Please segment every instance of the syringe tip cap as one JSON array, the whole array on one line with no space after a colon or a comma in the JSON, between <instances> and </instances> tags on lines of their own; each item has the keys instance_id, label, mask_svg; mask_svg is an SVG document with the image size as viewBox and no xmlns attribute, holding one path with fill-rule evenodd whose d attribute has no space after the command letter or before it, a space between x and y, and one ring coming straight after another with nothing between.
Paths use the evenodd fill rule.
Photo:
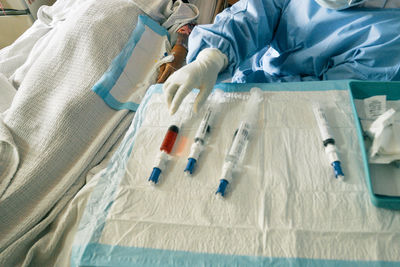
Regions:
<instances>
[{"instance_id":1,"label":"syringe tip cap","mask_svg":"<svg viewBox=\"0 0 400 267\"><path fill-rule=\"evenodd\" d=\"M343 180L344 176L344 174L341 167L340 161L336 161L332 162L332 165L334 169L335 177L340 180L340 179Z\"/></svg>"},{"instance_id":2,"label":"syringe tip cap","mask_svg":"<svg viewBox=\"0 0 400 267\"><path fill-rule=\"evenodd\" d=\"M187 174L192 174L196 163L196 159L192 158L188 158L188 162L184 171Z\"/></svg>"},{"instance_id":3,"label":"syringe tip cap","mask_svg":"<svg viewBox=\"0 0 400 267\"><path fill-rule=\"evenodd\" d=\"M226 188L229 183L227 180L223 179L221 179L220 182L219 186L216 192L216 195L221 195L219 196L224 197L226 189Z\"/></svg>"},{"instance_id":4,"label":"syringe tip cap","mask_svg":"<svg viewBox=\"0 0 400 267\"><path fill-rule=\"evenodd\" d=\"M149 181L154 184L157 184L159 179L159 177L161 173L161 169L160 169L156 167L154 167L152 172L148 180Z\"/></svg>"}]
</instances>

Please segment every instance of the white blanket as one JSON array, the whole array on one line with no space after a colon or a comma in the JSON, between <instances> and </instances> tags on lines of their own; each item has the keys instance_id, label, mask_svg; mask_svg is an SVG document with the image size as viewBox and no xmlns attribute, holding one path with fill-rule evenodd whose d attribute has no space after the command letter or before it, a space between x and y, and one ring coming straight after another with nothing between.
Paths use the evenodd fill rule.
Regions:
<instances>
[{"instance_id":1,"label":"white blanket","mask_svg":"<svg viewBox=\"0 0 400 267\"><path fill-rule=\"evenodd\" d=\"M60 211L84 184L86 174L89 169L100 162L109 149L126 129L132 119L133 113L112 110L91 89L108 67L113 59L121 50L135 27L138 15L143 13L134 2L127 0L110 1L104 0L71 1L73 7L67 13L60 8L53 14L59 19L51 20L51 8L46 14L42 14L44 19L41 23L47 24L51 28L32 46L30 42L31 52L23 58L14 58L13 45L0 54L1 70L6 74L19 89L10 108L0 118L0 142L1 168L12 165L0 174L0 266L14 266L19 264L26 252L54 219ZM171 24L171 28L182 23L185 19L181 17ZM33 34L19 38L16 43L33 38ZM170 6L170 15L179 9L180 5ZM14 164L19 164L17 170L13 173ZM194 18L197 13L192 13L190 19ZM68 2L63 0L60 5ZM24 263L29 264L29 259Z\"/></svg>"},{"instance_id":2,"label":"white blanket","mask_svg":"<svg viewBox=\"0 0 400 267\"><path fill-rule=\"evenodd\" d=\"M10 46L0 50L0 73L3 73L18 88L20 84L33 64L54 38L60 27L64 24L68 24L71 16L81 14L88 10L93 3L93 0L58 0L53 6L42 6L37 13L38 18L32 26ZM174 32L183 25L197 18L198 14L197 6L184 4L179 0L172 4L172 0L125 0L125 5L129 3L138 7L145 13L155 20L168 30L171 35L171 41L173 42L175 38ZM113 15L118 15L122 18L127 15L126 20L131 16L125 12L119 13L120 8L119 2L102 6L106 10L111 4L111 9L117 8ZM95 14L87 14L89 19ZM96 20L102 20L102 17L97 17ZM98 5L103 5L99 2Z\"/></svg>"},{"instance_id":3,"label":"white blanket","mask_svg":"<svg viewBox=\"0 0 400 267\"><path fill-rule=\"evenodd\" d=\"M7 78L1 73L0 74L0 96L1 94L0 103L0 113L4 112L7 108L8 109L11 104L11 103L16 92L15 88L11 85Z\"/></svg>"}]
</instances>

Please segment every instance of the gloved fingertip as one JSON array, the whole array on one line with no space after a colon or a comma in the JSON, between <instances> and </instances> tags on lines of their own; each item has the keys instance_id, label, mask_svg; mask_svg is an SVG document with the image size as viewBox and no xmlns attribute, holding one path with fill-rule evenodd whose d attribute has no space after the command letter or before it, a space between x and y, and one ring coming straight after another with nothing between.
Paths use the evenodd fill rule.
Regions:
<instances>
[{"instance_id":1,"label":"gloved fingertip","mask_svg":"<svg viewBox=\"0 0 400 267\"><path fill-rule=\"evenodd\" d=\"M200 92L198 96L196 97L193 108L194 112L197 113L201 108L205 101L206 101L208 94L204 93L205 92Z\"/></svg>"},{"instance_id":2,"label":"gloved fingertip","mask_svg":"<svg viewBox=\"0 0 400 267\"><path fill-rule=\"evenodd\" d=\"M166 101L168 105L168 107L170 107L172 103L174 98L175 98L175 94L177 90L179 85L173 84L170 85L170 84L167 79L166 83L164 83L163 89L165 96Z\"/></svg>"},{"instance_id":3,"label":"gloved fingertip","mask_svg":"<svg viewBox=\"0 0 400 267\"><path fill-rule=\"evenodd\" d=\"M164 82L162 86L162 90L165 92L166 92L169 84L169 81L168 80Z\"/></svg>"},{"instance_id":4,"label":"gloved fingertip","mask_svg":"<svg viewBox=\"0 0 400 267\"><path fill-rule=\"evenodd\" d=\"M200 109L199 104L195 103L194 102L193 109L194 113L197 114L199 109Z\"/></svg>"},{"instance_id":5,"label":"gloved fingertip","mask_svg":"<svg viewBox=\"0 0 400 267\"><path fill-rule=\"evenodd\" d=\"M172 106L169 106L169 112L171 116L175 114L176 112L176 107L174 106L170 107Z\"/></svg>"}]
</instances>

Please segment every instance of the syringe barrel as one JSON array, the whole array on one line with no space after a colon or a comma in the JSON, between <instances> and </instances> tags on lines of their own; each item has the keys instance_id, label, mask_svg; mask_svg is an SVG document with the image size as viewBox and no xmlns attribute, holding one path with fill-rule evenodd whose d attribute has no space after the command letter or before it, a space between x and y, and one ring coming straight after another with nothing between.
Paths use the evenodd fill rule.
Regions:
<instances>
[{"instance_id":1,"label":"syringe barrel","mask_svg":"<svg viewBox=\"0 0 400 267\"><path fill-rule=\"evenodd\" d=\"M196 142L192 144L189 156L189 158L194 158L192 159L198 160L202 151L203 151L204 147L203 143L199 141L196 141Z\"/></svg>"},{"instance_id":2,"label":"syringe barrel","mask_svg":"<svg viewBox=\"0 0 400 267\"><path fill-rule=\"evenodd\" d=\"M327 119L325 113L321 107L317 104L315 103L313 106L313 110L321 136L323 142L326 140L332 139L333 140L332 136L329 131L329 127L327 121Z\"/></svg>"},{"instance_id":3,"label":"syringe barrel","mask_svg":"<svg viewBox=\"0 0 400 267\"><path fill-rule=\"evenodd\" d=\"M167 163L169 159L169 158L168 154L164 151L160 151L160 152L156 158L154 163L154 167L160 169L162 171L164 171L166 167Z\"/></svg>"},{"instance_id":4,"label":"syringe barrel","mask_svg":"<svg viewBox=\"0 0 400 267\"><path fill-rule=\"evenodd\" d=\"M225 161L222 168L221 179L226 180L229 184L232 181L233 173L235 167L235 163L231 161Z\"/></svg>"},{"instance_id":5,"label":"syringe barrel","mask_svg":"<svg viewBox=\"0 0 400 267\"><path fill-rule=\"evenodd\" d=\"M175 142L177 138L179 132L179 128L177 126L173 125L171 125L168 129L161 146L159 150L164 151L168 154L170 154L173 148Z\"/></svg>"},{"instance_id":6,"label":"syringe barrel","mask_svg":"<svg viewBox=\"0 0 400 267\"><path fill-rule=\"evenodd\" d=\"M199 141L204 142L205 137L209 131L211 122L212 122L213 116L213 111L211 107L208 107L205 114L204 115L201 122L195 135L195 141L201 140Z\"/></svg>"},{"instance_id":7,"label":"syringe barrel","mask_svg":"<svg viewBox=\"0 0 400 267\"><path fill-rule=\"evenodd\" d=\"M327 144L329 145L325 146L325 152L328 158L329 162L331 164L336 161L340 161L339 160L337 153L336 146L332 144Z\"/></svg>"},{"instance_id":8,"label":"syringe barrel","mask_svg":"<svg viewBox=\"0 0 400 267\"><path fill-rule=\"evenodd\" d=\"M246 148L249 137L250 126L247 122L243 121L242 120L239 127L236 132L230 148L228 153L225 159L225 163L227 161L231 162L234 166L235 168L236 166L241 161L239 160L243 158Z\"/></svg>"},{"instance_id":9,"label":"syringe barrel","mask_svg":"<svg viewBox=\"0 0 400 267\"><path fill-rule=\"evenodd\" d=\"M234 137L228 152L224 160L219 186L216 194L223 197L225 193L226 186L232 181L234 171L238 168L242 161L246 152L247 147L249 140L250 130L254 130L252 128L256 126L258 115L259 104L262 100L263 97L260 89L255 87L251 89L251 94L246 106L246 112L244 115L244 120L242 120L238 128L235 132Z\"/></svg>"}]
</instances>

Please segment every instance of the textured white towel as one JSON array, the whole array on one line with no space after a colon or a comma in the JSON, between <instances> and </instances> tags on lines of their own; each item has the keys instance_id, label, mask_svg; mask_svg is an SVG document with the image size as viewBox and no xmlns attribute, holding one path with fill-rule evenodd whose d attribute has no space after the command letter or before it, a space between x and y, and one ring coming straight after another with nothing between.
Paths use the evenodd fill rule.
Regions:
<instances>
[{"instance_id":1,"label":"textured white towel","mask_svg":"<svg viewBox=\"0 0 400 267\"><path fill-rule=\"evenodd\" d=\"M0 113L4 112L5 110L9 108L14 97L16 92L16 89L12 86L7 78L1 72L0 75Z\"/></svg>"},{"instance_id":2,"label":"textured white towel","mask_svg":"<svg viewBox=\"0 0 400 267\"><path fill-rule=\"evenodd\" d=\"M132 115L126 111L116 111L109 108L91 89L108 67L113 59L122 49L136 25L138 15L143 13L132 0L85 0L78 3L73 1L76 5L60 19L34 46L27 58L24 64L22 59L13 61L10 54L5 55L2 62L15 63L6 73L6 77L13 77L14 83L20 86L11 106L2 116L3 120L0 124L0 149L8 148L7 160L0 162L0 166L12 165L4 178L4 173L0 173L0 266L15 266L40 236L61 210L83 185L85 175L90 168L99 163L110 148L129 125ZM19 156L19 165L11 179L17 160L15 155Z\"/></svg>"},{"instance_id":3,"label":"textured white towel","mask_svg":"<svg viewBox=\"0 0 400 267\"><path fill-rule=\"evenodd\" d=\"M11 45L1 50L0 51L0 73L4 73L6 77L10 79L14 86L18 88L32 65L53 39L58 29L64 24L69 22L68 18L73 14L82 14L82 10L88 10L93 3L93 0L58 0L51 6L42 6L38 11L38 18L32 26L19 38ZM138 7L145 13L158 22L170 32L171 36L171 41L174 42L175 38L174 32L183 25L193 20L197 17L199 12L196 6L192 5L184 4L179 0L172 4L172 0L128 0L124 2L130 2ZM116 8L119 5L117 1L112 8ZM99 16L94 21L103 19ZM103 5L105 9L111 5ZM127 13L119 13L123 17ZM117 11L114 15L118 15ZM124 18L128 21L130 19Z\"/></svg>"},{"instance_id":4,"label":"textured white towel","mask_svg":"<svg viewBox=\"0 0 400 267\"><path fill-rule=\"evenodd\" d=\"M11 179L17 168L19 162L19 158L17 149L13 139L7 127L4 123L0 113L0 196L2 195L5 189L9 183ZM0 72L0 112L2 112L9 108L15 94L15 88L11 85L6 77Z\"/></svg>"}]
</instances>

